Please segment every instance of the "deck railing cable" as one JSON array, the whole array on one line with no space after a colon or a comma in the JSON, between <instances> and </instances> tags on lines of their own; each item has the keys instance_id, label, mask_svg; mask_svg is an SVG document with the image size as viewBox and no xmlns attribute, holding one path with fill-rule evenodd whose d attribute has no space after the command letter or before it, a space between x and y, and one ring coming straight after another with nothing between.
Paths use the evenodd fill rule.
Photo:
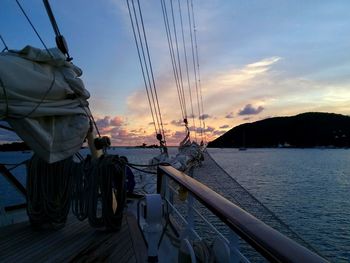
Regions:
<instances>
[{"instance_id":1,"label":"deck railing cable","mask_svg":"<svg viewBox=\"0 0 350 263\"><path fill-rule=\"evenodd\" d=\"M192 194L193 196L213 213L237 234L249 244L258 252L271 262L328 262L313 252L300 245L264 223L255 217L231 202L208 187L183 173L170 166L161 166L158 168L157 189L157 193L161 192L163 175L169 177Z\"/></svg>"}]
</instances>

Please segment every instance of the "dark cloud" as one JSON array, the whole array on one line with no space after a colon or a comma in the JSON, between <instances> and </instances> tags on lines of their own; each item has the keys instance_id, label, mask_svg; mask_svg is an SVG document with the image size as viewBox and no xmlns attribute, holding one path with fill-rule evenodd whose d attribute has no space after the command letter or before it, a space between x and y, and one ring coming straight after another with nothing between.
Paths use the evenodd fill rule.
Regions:
<instances>
[{"instance_id":1,"label":"dark cloud","mask_svg":"<svg viewBox=\"0 0 350 263\"><path fill-rule=\"evenodd\" d=\"M240 115L253 115L258 114L264 110L264 107L260 106L256 108L254 108L251 104L247 104L247 105L237 113Z\"/></svg>"},{"instance_id":2,"label":"dark cloud","mask_svg":"<svg viewBox=\"0 0 350 263\"><path fill-rule=\"evenodd\" d=\"M228 125L224 125L219 127L221 129L225 129L231 127Z\"/></svg>"},{"instance_id":3,"label":"dark cloud","mask_svg":"<svg viewBox=\"0 0 350 263\"><path fill-rule=\"evenodd\" d=\"M105 116L105 117L101 119L97 119L96 122L97 127L100 128L105 128L109 126L110 124L110 118L109 116Z\"/></svg>"},{"instance_id":4,"label":"dark cloud","mask_svg":"<svg viewBox=\"0 0 350 263\"><path fill-rule=\"evenodd\" d=\"M119 126L117 127L124 125L124 121L123 121L122 117L118 116L113 117L113 118L109 116L105 116L105 117L97 119L96 122L98 128L103 129L107 129L111 127L109 126Z\"/></svg>"},{"instance_id":5,"label":"dark cloud","mask_svg":"<svg viewBox=\"0 0 350 263\"><path fill-rule=\"evenodd\" d=\"M231 112L229 113L224 117L229 119L234 118L234 116L233 112Z\"/></svg>"},{"instance_id":6,"label":"dark cloud","mask_svg":"<svg viewBox=\"0 0 350 263\"><path fill-rule=\"evenodd\" d=\"M211 132L215 130L215 128L209 126L203 131L207 132Z\"/></svg>"},{"instance_id":7,"label":"dark cloud","mask_svg":"<svg viewBox=\"0 0 350 263\"><path fill-rule=\"evenodd\" d=\"M199 116L199 118L200 120L204 120L211 117L209 114L203 114Z\"/></svg>"}]
</instances>

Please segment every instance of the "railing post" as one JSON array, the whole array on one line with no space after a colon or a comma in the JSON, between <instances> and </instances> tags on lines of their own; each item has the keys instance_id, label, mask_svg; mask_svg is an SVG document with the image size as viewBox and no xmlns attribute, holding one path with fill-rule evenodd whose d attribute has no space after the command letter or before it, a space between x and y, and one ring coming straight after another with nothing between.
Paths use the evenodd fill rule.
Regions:
<instances>
[{"instance_id":1,"label":"railing post","mask_svg":"<svg viewBox=\"0 0 350 263\"><path fill-rule=\"evenodd\" d=\"M157 167L157 193L159 194L161 193L162 185L163 176L164 172L159 168L161 167Z\"/></svg>"},{"instance_id":2,"label":"railing post","mask_svg":"<svg viewBox=\"0 0 350 263\"><path fill-rule=\"evenodd\" d=\"M240 262L240 256L238 255L239 249L239 239L237 235L234 231L230 230L229 231L230 233L229 238L230 256L230 262L232 263L236 263Z\"/></svg>"}]
</instances>

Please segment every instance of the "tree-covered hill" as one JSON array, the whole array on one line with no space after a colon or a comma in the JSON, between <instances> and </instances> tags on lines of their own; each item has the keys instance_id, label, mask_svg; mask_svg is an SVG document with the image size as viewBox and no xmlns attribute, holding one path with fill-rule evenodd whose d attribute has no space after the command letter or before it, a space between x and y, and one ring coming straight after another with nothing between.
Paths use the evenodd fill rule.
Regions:
<instances>
[{"instance_id":1,"label":"tree-covered hill","mask_svg":"<svg viewBox=\"0 0 350 263\"><path fill-rule=\"evenodd\" d=\"M289 117L275 117L251 123L243 124L233 128L215 140L209 143L208 147L295 147L350 147L350 117L340 114L328 113L308 112Z\"/></svg>"}]
</instances>

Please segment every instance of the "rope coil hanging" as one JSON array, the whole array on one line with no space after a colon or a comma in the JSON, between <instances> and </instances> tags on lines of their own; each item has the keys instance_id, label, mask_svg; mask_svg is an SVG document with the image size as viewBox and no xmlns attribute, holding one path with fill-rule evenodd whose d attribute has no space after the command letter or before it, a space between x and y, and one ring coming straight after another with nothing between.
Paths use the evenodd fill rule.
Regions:
<instances>
[{"instance_id":1,"label":"rope coil hanging","mask_svg":"<svg viewBox=\"0 0 350 263\"><path fill-rule=\"evenodd\" d=\"M109 155L100 157L94 164L91 171L91 175L89 175L89 185L90 189L88 205L88 216L89 222L92 227L105 227L111 230L119 230L121 226L124 206L126 198L125 180L125 163L120 160L118 156L107 156Z\"/></svg>"},{"instance_id":2,"label":"rope coil hanging","mask_svg":"<svg viewBox=\"0 0 350 263\"><path fill-rule=\"evenodd\" d=\"M93 161L89 155L82 163L76 165L74 170L75 176L72 191L72 210L74 215L81 221L88 219L91 226L96 228L100 228L104 227L109 230L115 231L120 229L122 221L123 213L126 197L126 189L125 184L126 180L125 169L125 163L118 156L108 155L104 155Z\"/></svg>"},{"instance_id":3,"label":"rope coil hanging","mask_svg":"<svg viewBox=\"0 0 350 263\"><path fill-rule=\"evenodd\" d=\"M34 155L27 163L27 213L31 223L34 227L38 227L44 224L49 224L55 228L60 228L65 224L70 207L71 195L72 175L71 170L73 163L72 157L55 163L49 164L42 160L36 155Z\"/></svg>"}]
</instances>

